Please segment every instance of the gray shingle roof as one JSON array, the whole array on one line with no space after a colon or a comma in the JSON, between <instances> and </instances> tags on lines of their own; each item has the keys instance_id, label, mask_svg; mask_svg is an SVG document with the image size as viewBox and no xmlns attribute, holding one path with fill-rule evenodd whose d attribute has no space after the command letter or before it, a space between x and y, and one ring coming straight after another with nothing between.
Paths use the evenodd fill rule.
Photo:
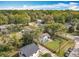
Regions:
<instances>
[{"instance_id":1,"label":"gray shingle roof","mask_svg":"<svg viewBox=\"0 0 79 59\"><path fill-rule=\"evenodd\" d=\"M36 53L39 48L38 47L36 44L32 43L32 44L27 45L20 49L21 53L25 55L27 57L31 56L35 53Z\"/></svg>"}]
</instances>

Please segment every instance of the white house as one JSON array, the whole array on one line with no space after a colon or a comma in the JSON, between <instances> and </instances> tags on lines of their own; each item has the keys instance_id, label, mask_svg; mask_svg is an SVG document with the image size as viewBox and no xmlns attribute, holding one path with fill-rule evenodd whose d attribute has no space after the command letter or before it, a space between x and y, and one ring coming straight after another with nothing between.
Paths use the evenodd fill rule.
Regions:
<instances>
[{"instance_id":1,"label":"white house","mask_svg":"<svg viewBox=\"0 0 79 59\"><path fill-rule=\"evenodd\" d=\"M42 43L44 43L50 40L50 35L48 33L44 33L39 37L39 41Z\"/></svg>"},{"instance_id":2,"label":"white house","mask_svg":"<svg viewBox=\"0 0 79 59\"><path fill-rule=\"evenodd\" d=\"M34 43L27 45L21 48L19 54L20 57L38 57L39 55L39 49L38 45L37 45Z\"/></svg>"}]
</instances>

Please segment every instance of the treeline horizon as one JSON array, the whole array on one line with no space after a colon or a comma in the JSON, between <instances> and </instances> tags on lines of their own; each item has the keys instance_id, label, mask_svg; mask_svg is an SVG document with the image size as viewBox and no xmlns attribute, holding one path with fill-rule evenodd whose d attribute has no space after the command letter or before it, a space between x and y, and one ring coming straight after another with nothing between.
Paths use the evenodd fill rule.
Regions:
<instances>
[{"instance_id":1,"label":"treeline horizon","mask_svg":"<svg viewBox=\"0 0 79 59\"><path fill-rule=\"evenodd\" d=\"M68 22L72 19L79 19L79 12L78 11L68 10L0 10L0 25L7 24L24 24L35 21L38 19L41 19L45 21L54 20L52 21L60 23L65 23L67 21ZM68 19L71 18L70 20ZM46 19L47 17L47 20Z\"/></svg>"}]
</instances>

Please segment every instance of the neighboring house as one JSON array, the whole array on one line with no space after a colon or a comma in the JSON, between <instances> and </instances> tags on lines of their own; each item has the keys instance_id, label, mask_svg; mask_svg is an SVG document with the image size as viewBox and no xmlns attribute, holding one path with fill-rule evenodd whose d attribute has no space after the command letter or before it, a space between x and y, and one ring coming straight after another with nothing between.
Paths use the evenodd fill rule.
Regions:
<instances>
[{"instance_id":1,"label":"neighboring house","mask_svg":"<svg viewBox=\"0 0 79 59\"><path fill-rule=\"evenodd\" d=\"M19 54L20 57L38 57L39 53L39 49L38 45L37 45L34 43L27 45L21 48Z\"/></svg>"},{"instance_id":2,"label":"neighboring house","mask_svg":"<svg viewBox=\"0 0 79 59\"><path fill-rule=\"evenodd\" d=\"M0 31L5 30L7 28L4 26L0 26Z\"/></svg>"},{"instance_id":3,"label":"neighboring house","mask_svg":"<svg viewBox=\"0 0 79 59\"><path fill-rule=\"evenodd\" d=\"M68 30L72 25L70 23L66 23L65 25Z\"/></svg>"},{"instance_id":4,"label":"neighboring house","mask_svg":"<svg viewBox=\"0 0 79 59\"><path fill-rule=\"evenodd\" d=\"M39 41L42 43L44 43L50 40L50 35L48 33L44 33L39 37Z\"/></svg>"},{"instance_id":5,"label":"neighboring house","mask_svg":"<svg viewBox=\"0 0 79 59\"><path fill-rule=\"evenodd\" d=\"M29 26L33 26L34 24L34 22L30 22L29 25Z\"/></svg>"},{"instance_id":6,"label":"neighboring house","mask_svg":"<svg viewBox=\"0 0 79 59\"><path fill-rule=\"evenodd\" d=\"M39 19L38 18L36 22L39 27L41 25L45 22L43 20Z\"/></svg>"},{"instance_id":7,"label":"neighboring house","mask_svg":"<svg viewBox=\"0 0 79 59\"><path fill-rule=\"evenodd\" d=\"M22 31L21 29L21 33L24 34L25 32L29 32L29 33L33 31L31 28L26 27L25 29L24 27Z\"/></svg>"},{"instance_id":8,"label":"neighboring house","mask_svg":"<svg viewBox=\"0 0 79 59\"><path fill-rule=\"evenodd\" d=\"M8 32L8 28L7 30L8 25L3 25L1 26L0 27L0 32L3 34L7 34Z\"/></svg>"},{"instance_id":9,"label":"neighboring house","mask_svg":"<svg viewBox=\"0 0 79 59\"><path fill-rule=\"evenodd\" d=\"M77 31L77 24L70 23L66 23L65 25L67 29L71 29L71 28L75 31Z\"/></svg>"},{"instance_id":10,"label":"neighboring house","mask_svg":"<svg viewBox=\"0 0 79 59\"><path fill-rule=\"evenodd\" d=\"M37 24L35 22L31 22L30 21L29 26L33 26L37 27Z\"/></svg>"}]
</instances>

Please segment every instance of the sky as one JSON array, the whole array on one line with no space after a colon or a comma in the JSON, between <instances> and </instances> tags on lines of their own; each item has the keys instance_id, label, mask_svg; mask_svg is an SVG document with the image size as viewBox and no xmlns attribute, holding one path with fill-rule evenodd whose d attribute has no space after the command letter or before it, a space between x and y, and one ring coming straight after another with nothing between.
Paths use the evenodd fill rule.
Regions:
<instances>
[{"instance_id":1,"label":"sky","mask_svg":"<svg viewBox=\"0 0 79 59\"><path fill-rule=\"evenodd\" d=\"M21 10L19 9L23 10L28 9L29 10L33 9L34 10L68 10L66 9L73 10L79 10L79 1L0 1L0 10L7 9L5 10L12 9L16 9Z\"/></svg>"}]
</instances>

